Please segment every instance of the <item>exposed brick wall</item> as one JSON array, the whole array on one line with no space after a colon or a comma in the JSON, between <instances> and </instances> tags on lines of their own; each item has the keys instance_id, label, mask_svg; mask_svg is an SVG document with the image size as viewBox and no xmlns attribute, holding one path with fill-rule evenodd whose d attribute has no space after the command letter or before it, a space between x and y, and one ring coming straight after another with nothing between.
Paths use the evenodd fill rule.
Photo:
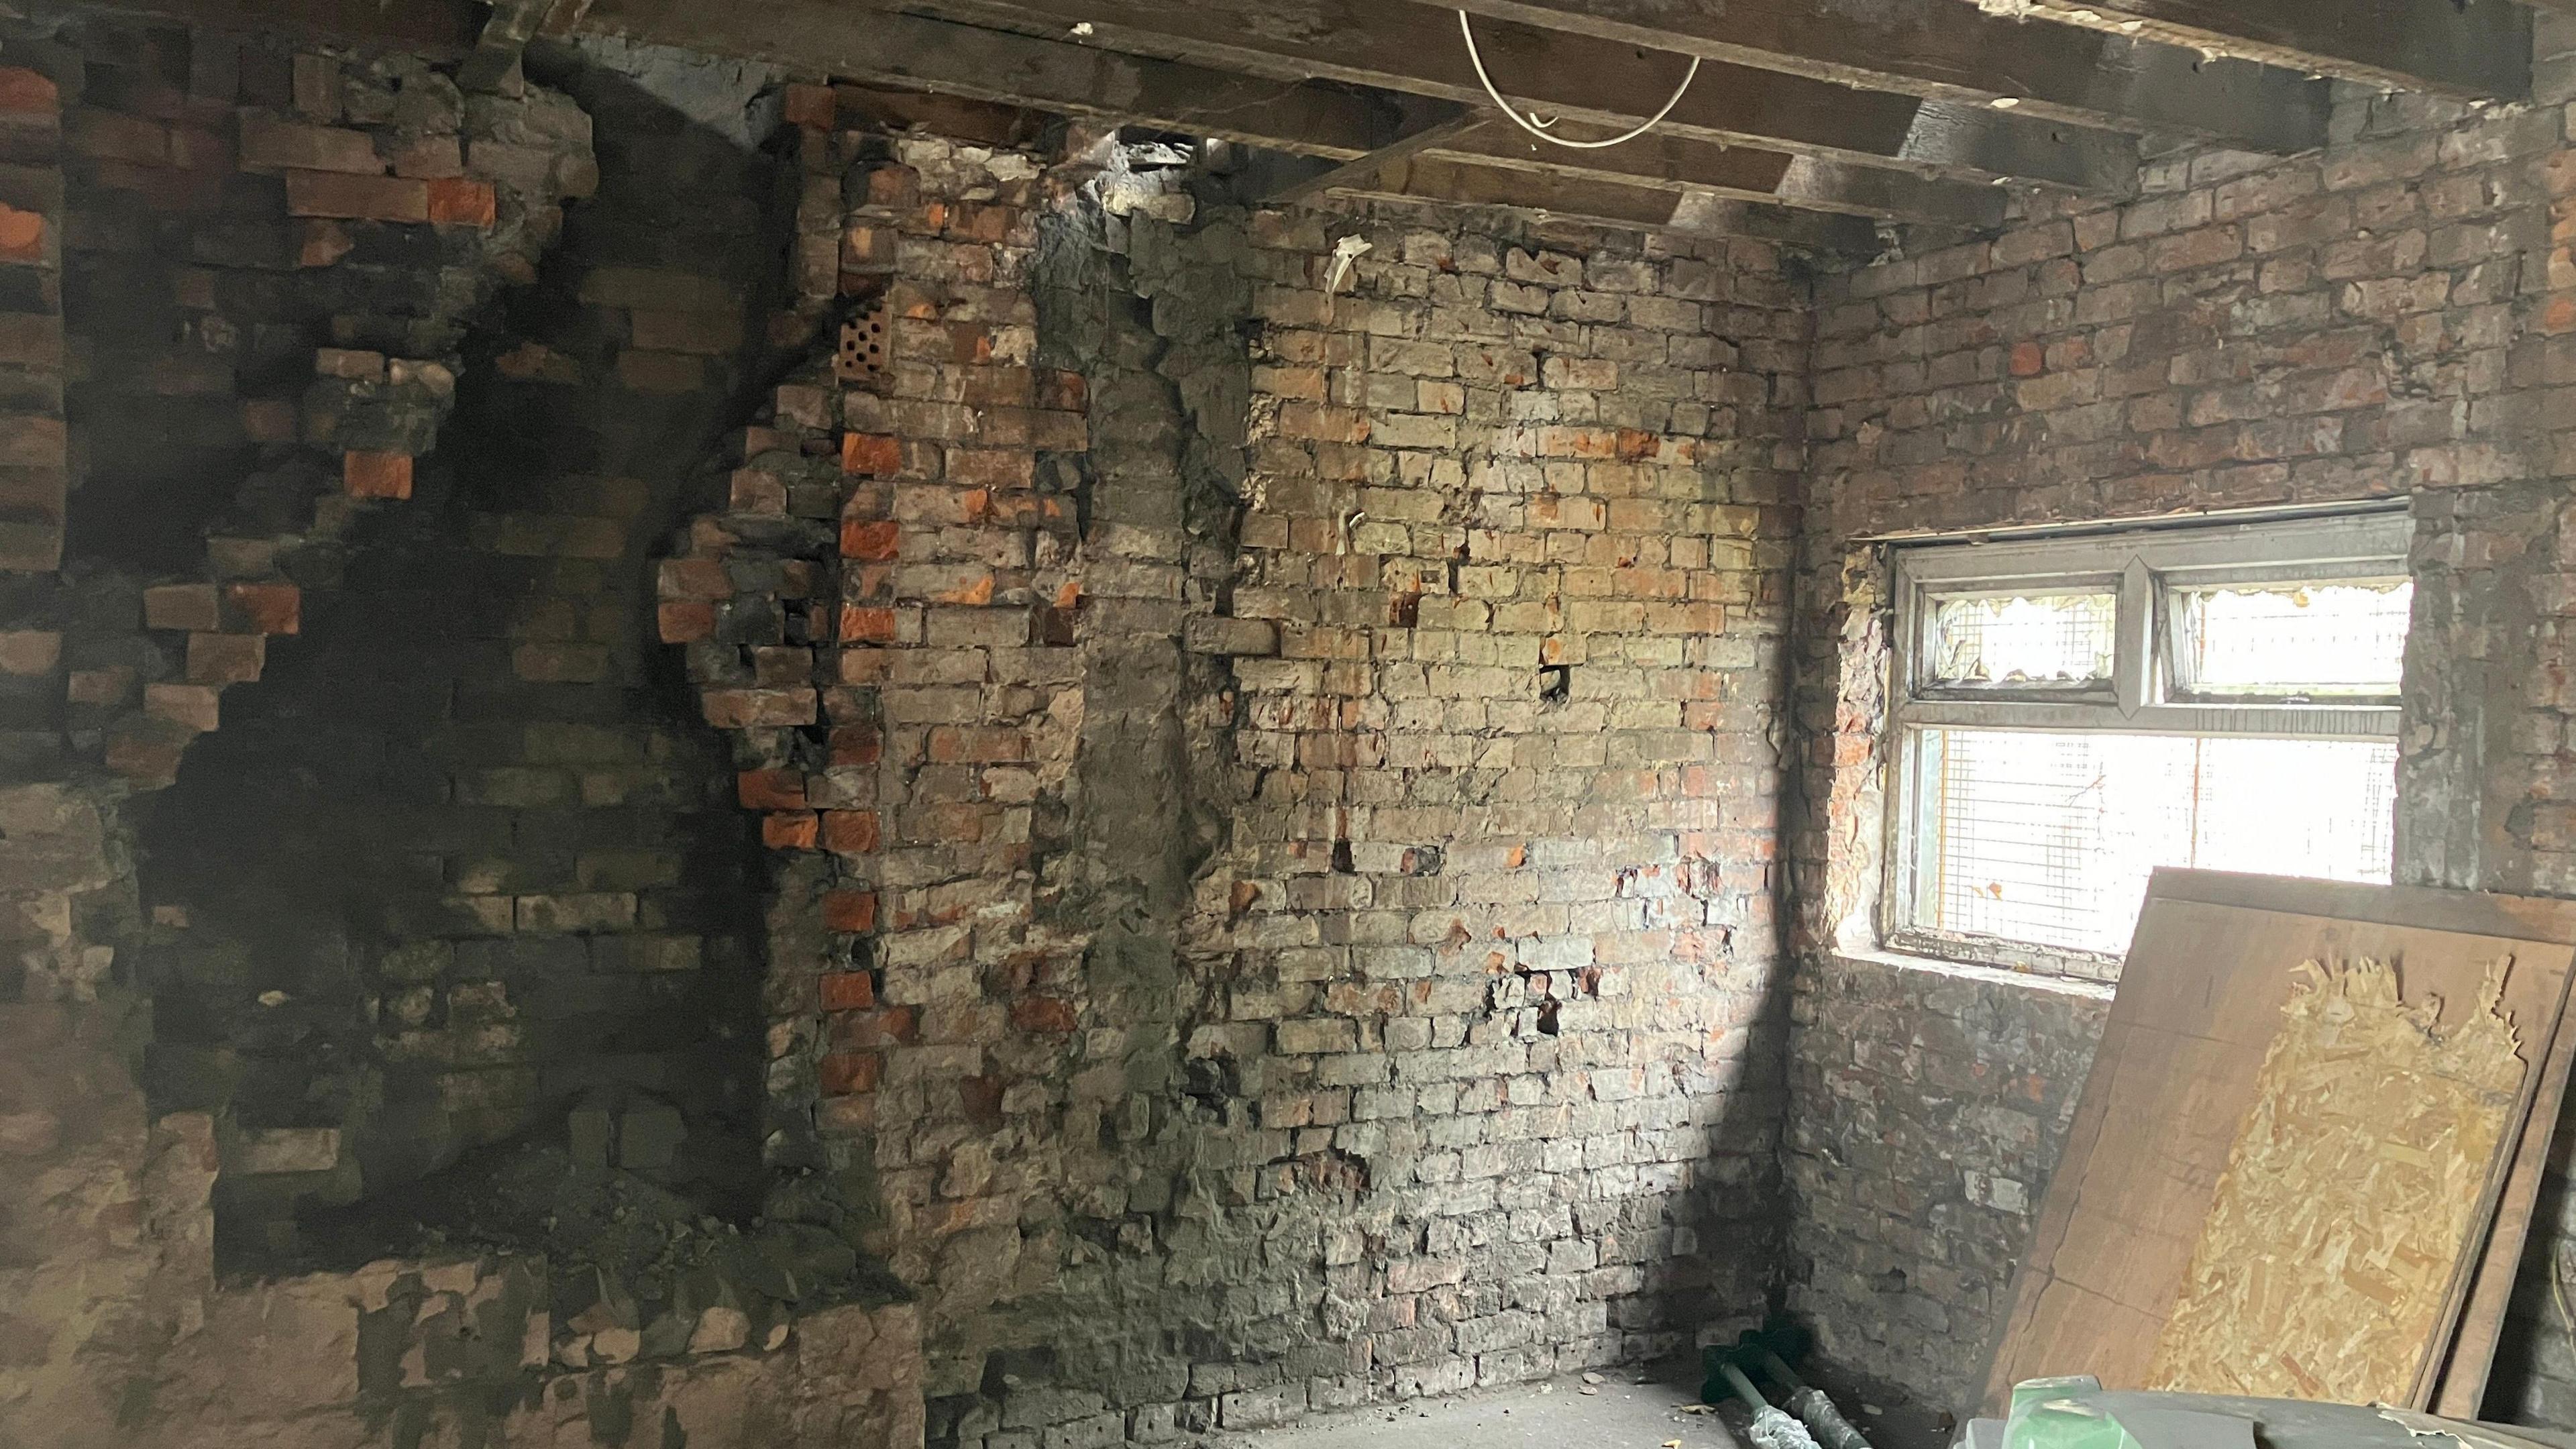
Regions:
<instances>
[{"instance_id":1,"label":"exposed brick wall","mask_svg":"<svg viewBox=\"0 0 2576 1449\"><path fill-rule=\"evenodd\" d=\"M1951 1405L1971 1391L2017 1252L2056 1150L2050 1132L2080 1082L2099 1012L2062 993L2034 994L2002 977L1937 977L1850 954L1875 943L1885 639L1883 561L1852 541L1872 535L2412 496L2417 590L2400 766L2399 878L2510 890L2567 891L2558 823L2565 742L2555 657L2566 602L2555 539L2565 492L2557 361L2576 316L2560 214L2576 181L2561 104L2472 112L2419 100L2352 97L2324 153L2288 160L2189 152L2150 164L2143 197L2125 206L2033 204L1998 237L1827 277L1818 284L1810 502L1801 569L1796 941L1802 978L1786 1168L1793 1198L1791 1299L1849 1368L1888 1377ZM2535 1246L2490 1412L2540 1423L2576 1423L2576 1371L2547 1308L2551 1233ZM2544 23L2543 94L2564 97L2570 33Z\"/></svg>"},{"instance_id":2,"label":"exposed brick wall","mask_svg":"<svg viewBox=\"0 0 2576 1449\"><path fill-rule=\"evenodd\" d=\"M685 645L711 721L740 733L740 794L780 853L770 943L773 1152L875 1181L889 1261L924 1293L934 1443L1139 1442L1661 1353L1762 1304L1767 1258L1742 1246L1769 1231L1779 1096L1772 915L1775 712L1804 397L1804 284L1763 245L1673 251L1630 237L1382 211L1328 220L1374 245L1332 300L1327 218L1203 210L1143 153L1063 153L877 128L861 96L792 96L809 175L796 287L810 316L837 290L888 308L888 374L835 387L818 351L746 439L729 511L698 520L662 576L664 637Z\"/></svg>"}]
</instances>

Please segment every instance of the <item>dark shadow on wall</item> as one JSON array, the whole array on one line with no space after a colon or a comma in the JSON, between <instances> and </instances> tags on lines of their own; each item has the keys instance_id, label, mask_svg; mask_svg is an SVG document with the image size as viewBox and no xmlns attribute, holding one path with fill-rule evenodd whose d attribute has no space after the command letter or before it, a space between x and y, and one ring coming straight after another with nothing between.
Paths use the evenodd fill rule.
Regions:
<instances>
[{"instance_id":1,"label":"dark shadow on wall","mask_svg":"<svg viewBox=\"0 0 2576 1449\"><path fill-rule=\"evenodd\" d=\"M692 78L668 58L532 56L531 73L575 96L594 119L602 187L573 207L536 284L509 294L471 340L454 410L409 502L379 508L359 527L337 585L312 597L300 636L273 641L263 679L225 694L223 728L201 739L142 827L142 891L157 920L143 970L157 1009L148 1080L157 1110L215 1110L227 1159L218 1199L219 1264L227 1271L278 1271L466 1243L549 1248L623 1208L677 1221L749 1217L761 1198L763 855L753 818L736 807L727 745L703 723L677 654L656 642L653 567L669 533L691 513L761 375L762 324L781 279L791 206L774 159L744 144L758 79L734 70ZM689 320L690 339L639 350L634 307L583 287L604 268L672 277L649 305Z\"/></svg>"}]
</instances>

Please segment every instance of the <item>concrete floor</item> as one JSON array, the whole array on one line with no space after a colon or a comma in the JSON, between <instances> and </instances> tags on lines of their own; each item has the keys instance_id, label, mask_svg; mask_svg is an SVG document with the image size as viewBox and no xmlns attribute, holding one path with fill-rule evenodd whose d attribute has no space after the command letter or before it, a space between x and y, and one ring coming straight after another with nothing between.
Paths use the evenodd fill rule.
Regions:
<instances>
[{"instance_id":1,"label":"concrete floor","mask_svg":"<svg viewBox=\"0 0 2576 1449\"><path fill-rule=\"evenodd\" d=\"M1545 1384L1319 1416L1277 1430L1206 1436L1207 1449L1663 1449L1678 1442L1682 1449L1739 1449L1742 1443L1714 1413L1688 1411L1699 1404L1693 1389L1624 1370L1597 1375L1597 1384L1571 1377ZM1882 1418L1862 1417L1858 1422L1878 1449L1940 1449L1949 1436L1921 1411L1894 1410Z\"/></svg>"},{"instance_id":2,"label":"concrete floor","mask_svg":"<svg viewBox=\"0 0 2576 1449\"><path fill-rule=\"evenodd\" d=\"M1636 1384L1634 1374L1612 1372L1593 1385L1571 1377L1548 1384L1318 1416L1283 1429L1209 1438L1209 1444L1227 1449L1658 1449L1677 1440L1686 1449L1735 1449L1737 1443L1714 1414L1681 1412L1698 1401L1690 1390L1662 1383Z\"/></svg>"}]
</instances>

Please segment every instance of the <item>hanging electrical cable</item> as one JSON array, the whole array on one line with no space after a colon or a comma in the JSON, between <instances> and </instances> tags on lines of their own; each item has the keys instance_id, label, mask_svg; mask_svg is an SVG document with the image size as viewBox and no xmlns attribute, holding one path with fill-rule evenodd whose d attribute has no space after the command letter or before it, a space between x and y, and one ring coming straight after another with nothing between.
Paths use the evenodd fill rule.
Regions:
<instances>
[{"instance_id":1,"label":"hanging electrical cable","mask_svg":"<svg viewBox=\"0 0 2576 1449\"><path fill-rule=\"evenodd\" d=\"M1646 134L1665 119L1687 92L1701 66L1701 57L1693 56L1685 76L1665 104L1642 124L1616 137L1593 141L1573 141L1554 136L1546 129L1554 121L1540 122L1534 116L1526 117L1505 101L1485 67L1472 28L1468 12L1460 9L1457 14L1473 69L1482 86L1497 108L1523 130L1543 141L1570 149L1602 149L1622 144Z\"/></svg>"}]
</instances>

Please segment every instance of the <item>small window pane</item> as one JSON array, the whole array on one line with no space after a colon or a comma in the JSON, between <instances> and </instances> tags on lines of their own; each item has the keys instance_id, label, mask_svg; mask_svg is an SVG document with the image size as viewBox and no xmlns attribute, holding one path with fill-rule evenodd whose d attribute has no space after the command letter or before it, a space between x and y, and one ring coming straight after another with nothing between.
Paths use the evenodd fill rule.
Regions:
<instances>
[{"instance_id":1,"label":"small window pane","mask_svg":"<svg viewBox=\"0 0 2576 1449\"><path fill-rule=\"evenodd\" d=\"M2403 580L2303 584L2278 584L2176 589L2169 596L2174 670L2179 691L2198 697L2313 698L2389 697L2398 692L2412 586Z\"/></svg>"},{"instance_id":2,"label":"small window pane","mask_svg":"<svg viewBox=\"0 0 2576 1449\"><path fill-rule=\"evenodd\" d=\"M1919 927L2114 954L2126 948L2151 869L2164 865L2385 883L2392 871L2395 746L2371 741L2234 739L1995 730L1926 730L1922 737L1915 917Z\"/></svg>"},{"instance_id":3,"label":"small window pane","mask_svg":"<svg viewBox=\"0 0 2576 1449\"><path fill-rule=\"evenodd\" d=\"M1930 600L1924 682L1944 686L2070 686L2110 680L2116 641L2117 597L2111 592L2002 595L1950 595Z\"/></svg>"}]
</instances>

